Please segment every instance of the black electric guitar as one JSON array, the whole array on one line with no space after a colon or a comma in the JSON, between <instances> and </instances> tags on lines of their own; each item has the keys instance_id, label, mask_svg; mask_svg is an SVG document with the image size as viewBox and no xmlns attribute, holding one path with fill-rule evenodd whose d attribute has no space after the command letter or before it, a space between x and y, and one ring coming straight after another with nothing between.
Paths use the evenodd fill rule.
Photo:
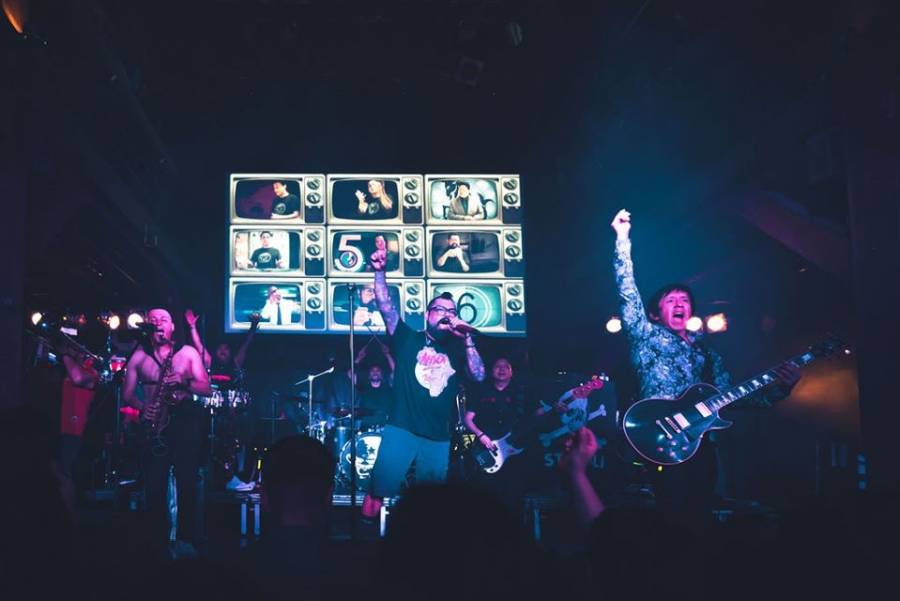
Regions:
<instances>
[{"instance_id":1,"label":"black electric guitar","mask_svg":"<svg viewBox=\"0 0 900 601\"><path fill-rule=\"evenodd\" d=\"M690 459L698 449L706 431L729 428L732 423L719 418L719 410L775 382L778 376L770 369L723 392L708 384L697 384L690 387L677 399L644 399L632 405L624 415L623 428L626 439L638 454L647 460L660 465L677 465ZM845 344L836 338L830 338L812 347L805 353L786 361L798 367L804 366L816 359L840 352L849 354Z\"/></svg>"},{"instance_id":2,"label":"black electric guitar","mask_svg":"<svg viewBox=\"0 0 900 601\"><path fill-rule=\"evenodd\" d=\"M534 430L537 425L537 419L525 419L525 425L520 427L498 439L492 441L492 450L480 445L472 447L472 455L477 465L485 472L491 474L498 472L509 458L523 452L526 446L520 443L514 444L513 438L518 441ZM593 390L601 389L609 379L606 375L596 376L581 386L566 391L557 402L567 406L575 400L587 398Z\"/></svg>"}]
</instances>

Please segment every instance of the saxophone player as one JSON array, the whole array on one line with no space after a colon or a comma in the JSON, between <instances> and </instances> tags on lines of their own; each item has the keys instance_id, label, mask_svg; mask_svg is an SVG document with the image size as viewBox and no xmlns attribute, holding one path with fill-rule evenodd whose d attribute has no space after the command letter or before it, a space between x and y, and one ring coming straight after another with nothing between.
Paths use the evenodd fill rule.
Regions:
<instances>
[{"instance_id":1,"label":"saxophone player","mask_svg":"<svg viewBox=\"0 0 900 601\"><path fill-rule=\"evenodd\" d=\"M141 458L148 522L162 540L168 533L167 523L166 498L169 468L174 465L178 505L178 538L193 545L196 534L196 485L205 434L206 417L203 408L191 400L192 395L208 396L212 394L207 373L197 350L190 346L177 346L173 340L175 325L169 312L161 307L148 311L145 342L135 350L127 365L123 395L128 404L142 411L142 421L153 423L163 403L170 403L166 419L161 421L160 432L145 444Z\"/></svg>"}]
</instances>

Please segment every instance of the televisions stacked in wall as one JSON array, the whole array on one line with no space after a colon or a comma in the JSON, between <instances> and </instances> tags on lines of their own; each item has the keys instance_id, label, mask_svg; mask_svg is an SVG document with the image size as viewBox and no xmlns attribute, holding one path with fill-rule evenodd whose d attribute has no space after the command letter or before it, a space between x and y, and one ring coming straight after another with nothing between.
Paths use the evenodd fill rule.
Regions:
<instances>
[{"instance_id":1,"label":"televisions stacked in wall","mask_svg":"<svg viewBox=\"0 0 900 601\"><path fill-rule=\"evenodd\" d=\"M517 175L315 174L236 174L231 176L226 331L249 329L251 314L261 314L261 331L323 333L347 332L351 323L360 331L383 332L384 324L374 300L373 275L367 263L379 237L384 238L388 252L387 271L389 291L405 322L417 329L424 328L426 303L435 295L450 291L458 303L461 317L483 331L500 335L523 336L526 330L520 182Z\"/></svg>"}]
</instances>

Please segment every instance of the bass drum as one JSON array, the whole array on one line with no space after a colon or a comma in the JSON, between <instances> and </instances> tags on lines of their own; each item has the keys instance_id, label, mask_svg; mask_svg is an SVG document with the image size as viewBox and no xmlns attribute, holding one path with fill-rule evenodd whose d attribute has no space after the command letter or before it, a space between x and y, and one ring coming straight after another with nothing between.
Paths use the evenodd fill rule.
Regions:
<instances>
[{"instance_id":1,"label":"bass drum","mask_svg":"<svg viewBox=\"0 0 900 601\"><path fill-rule=\"evenodd\" d=\"M355 437L356 447L356 469L357 485L362 489L362 483L367 483L376 461L382 438L381 428L374 428L360 433ZM342 478L349 482L351 475L351 441L348 440L341 448L339 459L339 471Z\"/></svg>"}]
</instances>

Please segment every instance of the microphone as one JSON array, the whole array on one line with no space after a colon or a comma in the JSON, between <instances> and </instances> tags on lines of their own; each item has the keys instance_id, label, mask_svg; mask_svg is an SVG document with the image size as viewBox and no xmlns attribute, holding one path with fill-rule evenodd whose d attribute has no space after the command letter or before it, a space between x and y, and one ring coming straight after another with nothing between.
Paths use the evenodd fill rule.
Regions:
<instances>
[{"instance_id":1,"label":"microphone","mask_svg":"<svg viewBox=\"0 0 900 601\"><path fill-rule=\"evenodd\" d=\"M476 335L480 335L482 333L478 329L464 321L461 321L453 326L453 329L468 334ZM444 317L437 323L450 325L451 323L450 318Z\"/></svg>"},{"instance_id":2,"label":"microphone","mask_svg":"<svg viewBox=\"0 0 900 601\"><path fill-rule=\"evenodd\" d=\"M146 322L142 322L137 324L136 328L141 334L150 335L156 334L159 331L156 325Z\"/></svg>"}]
</instances>

